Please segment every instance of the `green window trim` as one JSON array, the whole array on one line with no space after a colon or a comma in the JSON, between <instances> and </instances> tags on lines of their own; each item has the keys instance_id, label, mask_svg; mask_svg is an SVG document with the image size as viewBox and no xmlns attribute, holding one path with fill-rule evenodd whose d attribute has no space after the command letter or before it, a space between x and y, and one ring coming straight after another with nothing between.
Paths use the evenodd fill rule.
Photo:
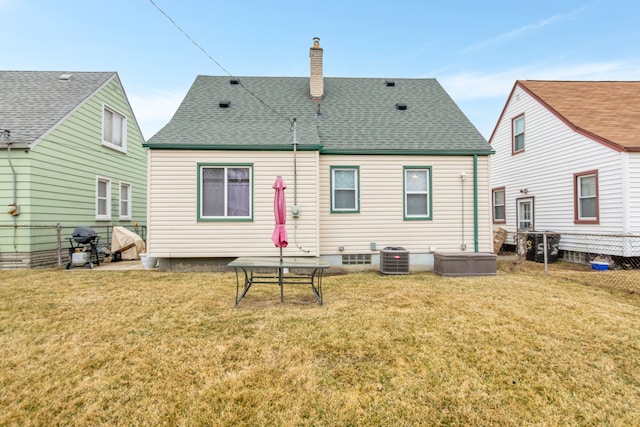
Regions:
<instances>
[{"instance_id":1,"label":"green window trim","mask_svg":"<svg viewBox=\"0 0 640 427\"><path fill-rule=\"evenodd\" d=\"M253 222L254 218L254 163L197 163L197 222ZM224 169L225 173L225 183L226 181L226 170L236 168L249 168L249 215L245 216L204 216L202 211L203 207L203 188L202 179L203 169L214 168ZM226 193L225 194L225 209L228 201Z\"/></svg>"},{"instance_id":2,"label":"green window trim","mask_svg":"<svg viewBox=\"0 0 640 427\"><path fill-rule=\"evenodd\" d=\"M432 220L433 217L432 212L432 202L433 198L432 191L432 166L403 166L403 218L408 221L421 220ZM425 207L427 211L424 215L410 215L407 211L409 207L407 199L410 194L418 195L421 194L425 194L427 199L425 202ZM426 171L426 181L424 190L418 191L409 191L407 179L408 173L413 172ZM419 176L416 172L415 176L417 180Z\"/></svg>"},{"instance_id":3,"label":"green window trim","mask_svg":"<svg viewBox=\"0 0 640 427\"><path fill-rule=\"evenodd\" d=\"M330 212L333 214L351 214L360 212L360 166L330 166ZM342 191L342 193L353 192L353 207L345 208L340 208L336 207L336 191ZM336 173L341 171L348 172L353 172L353 187L338 188L336 184Z\"/></svg>"}]
</instances>

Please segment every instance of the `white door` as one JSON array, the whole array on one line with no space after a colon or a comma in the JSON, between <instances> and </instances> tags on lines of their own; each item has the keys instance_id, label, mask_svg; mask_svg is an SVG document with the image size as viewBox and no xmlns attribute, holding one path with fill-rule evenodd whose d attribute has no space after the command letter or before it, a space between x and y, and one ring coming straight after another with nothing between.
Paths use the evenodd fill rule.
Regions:
<instances>
[{"instance_id":1,"label":"white door","mask_svg":"<svg viewBox=\"0 0 640 427\"><path fill-rule=\"evenodd\" d=\"M523 231L532 230L534 226L534 209L533 198L525 198L517 200L517 226L518 230Z\"/></svg>"}]
</instances>

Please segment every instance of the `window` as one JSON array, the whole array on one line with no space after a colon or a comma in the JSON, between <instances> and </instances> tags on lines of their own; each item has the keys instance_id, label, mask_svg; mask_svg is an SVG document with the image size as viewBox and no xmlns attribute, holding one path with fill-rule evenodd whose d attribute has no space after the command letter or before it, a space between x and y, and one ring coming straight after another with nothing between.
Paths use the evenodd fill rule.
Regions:
<instances>
[{"instance_id":1,"label":"window","mask_svg":"<svg viewBox=\"0 0 640 427\"><path fill-rule=\"evenodd\" d=\"M522 231L533 230L534 228L534 213L533 198L528 198L524 199L517 199L517 210L518 230Z\"/></svg>"},{"instance_id":2,"label":"window","mask_svg":"<svg viewBox=\"0 0 640 427\"><path fill-rule=\"evenodd\" d=\"M579 173L574 175L574 222L578 223L595 224L599 223L598 188L598 175L597 171L588 171L590 172Z\"/></svg>"},{"instance_id":3,"label":"window","mask_svg":"<svg viewBox=\"0 0 640 427\"><path fill-rule=\"evenodd\" d=\"M346 254L342 256L342 265L371 265L371 254Z\"/></svg>"},{"instance_id":4,"label":"window","mask_svg":"<svg viewBox=\"0 0 640 427\"><path fill-rule=\"evenodd\" d=\"M493 223L506 223L505 208L505 187L493 189Z\"/></svg>"},{"instance_id":5,"label":"window","mask_svg":"<svg viewBox=\"0 0 640 427\"><path fill-rule=\"evenodd\" d=\"M252 220L252 166L248 165L215 166L211 165L201 165L199 186L200 198L199 215L200 219L207 219L218 220L229 219Z\"/></svg>"},{"instance_id":6,"label":"window","mask_svg":"<svg viewBox=\"0 0 640 427\"><path fill-rule=\"evenodd\" d=\"M96 184L96 220L111 220L111 181L106 178L98 177Z\"/></svg>"},{"instance_id":7,"label":"window","mask_svg":"<svg viewBox=\"0 0 640 427\"><path fill-rule=\"evenodd\" d=\"M359 167L331 167L331 211L335 213L355 213L359 212Z\"/></svg>"},{"instance_id":8,"label":"window","mask_svg":"<svg viewBox=\"0 0 640 427\"><path fill-rule=\"evenodd\" d=\"M405 219L431 219L431 199L430 195L431 189L431 167L406 167L404 170L404 215Z\"/></svg>"},{"instance_id":9,"label":"window","mask_svg":"<svg viewBox=\"0 0 640 427\"><path fill-rule=\"evenodd\" d=\"M120 219L131 219L131 185L127 183L120 183Z\"/></svg>"},{"instance_id":10,"label":"window","mask_svg":"<svg viewBox=\"0 0 640 427\"><path fill-rule=\"evenodd\" d=\"M126 117L109 108L110 107L103 106L103 127L102 136L103 144L122 151L126 151Z\"/></svg>"},{"instance_id":11,"label":"window","mask_svg":"<svg viewBox=\"0 0 640 427\"><path fill-rule=\"evenodd\" d=\"M513 153L524 151L525 145L525 128L524 115L514 119L512 123L513 143Z\"/></svg>"}]
</instances>

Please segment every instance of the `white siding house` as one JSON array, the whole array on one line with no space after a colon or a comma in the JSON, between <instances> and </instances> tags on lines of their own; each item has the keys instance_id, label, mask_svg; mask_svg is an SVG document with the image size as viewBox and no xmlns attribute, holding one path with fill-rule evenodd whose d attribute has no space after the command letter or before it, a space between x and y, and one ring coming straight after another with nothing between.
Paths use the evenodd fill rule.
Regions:
<instances>
[{"instance_id":1,"label":"white siding house","mask_svg":"<svg viewBox=\"0 0 640 427\"><path fill-rule=\"evenodd\" d=\"M529 81L516 81L489 142L495 151L491 161L491 178L494 227L500 227L512 232L526 230L597 234L640 235L640 82L575 82ZM598 243L594 239L587 245L569 236L560 239L560 250L595 253L622 256L640 256L640 248L633 249L622 237L613 244Z\"/></svg>"},{"instance_id":2,"label":"white siding house","mask_svg":"<svg viewBox=\"0 0 640 427\"><path fill-rule=\"evenodd\" d=\"M173 260L203 258L231 258L241 256L276 255L271 237L274 227L273 204L274 191L272 186L276 176L283 176L287 189L285 193L289 205L293 206L294 190L293 160L292 153L268 152L247 153L242 151L196 151L154 150L150 154L149 173L152 178L149 182L149 219L155 226L149 227L147 240L151 256ZM252 169L252 220L209 221L199 218L199 166L246 165ZM298 233L294 233L292 218L288 217L290 246L284 249L286 255L295 250L294 242L309 251L308 255L319 256L318 246L319 210L317 194L319 165L317 151L296 153L297 167L306 172L297 177L298 195L297 200L301 214L296 223Z\"/></svg>"},{"instance_id":3,"label":"white siding house","mask_svg":"<svg viewBox=\"0 0 640 427\"><path fill-rule=\"evenodd\" d=\"M411 271L434 269L434 252L492 252L489 162L491 147L434 79L330 78L322 77L322 50L317 39L311 49L311 77L248 77L198 76L172 120L144 145L149 148L149 202L147 247L149 255L160 259L160 269L223 269L231 258L242 256L276 256L279 252L271 240L274 224L272 184L282 175L286 188L288 246L282 250L284 256L326 257L333 268L364 269L377 268L380 248L401 246L410 252ZM244 196L239 213L230 213L232 189L214 183L215 179L230 185L232 175L242 168Z\"/></svg>"},{"instance_id":4,"label":"white siding house","mask_svg":"<svg viewBox=\"0 0 640 427\"><path fill-rule=\"evenodd\" d=\"M465 250L474 251L477 239L478 251L491 252L491 231L489 197L488 156L483 156L478 163L476 179L478 200L474 216L474 173L473 158L463 158L452 156L386 156L380 155L355 158L351 156L321 156L320 219L321 226L320 249L322 254L362 254L375 253L370 250L371 242L379 249L386 247L403 247L417 258L421 253L423 268L432 269L432 253L438 251L452 252ZM428 220L408 220L403 213L403 201L404 171L422 167L430 169L432 182L432 218ZM357 215L337 213L331 210L330 168L355 164L359 164L361 202L360 211ZM474 226L474 217L479 221L478 227ZM460 178L461 172L465 174L465 181Z\"/></svg>"}]
</instances>

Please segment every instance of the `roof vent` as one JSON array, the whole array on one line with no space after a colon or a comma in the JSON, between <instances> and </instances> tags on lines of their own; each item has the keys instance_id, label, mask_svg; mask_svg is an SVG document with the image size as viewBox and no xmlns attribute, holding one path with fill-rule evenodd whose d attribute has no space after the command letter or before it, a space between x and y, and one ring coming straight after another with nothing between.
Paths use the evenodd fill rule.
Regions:
<instances>
[{"instance_id":1,"label":"roof vent","mask_svg":"<svg viewBox=\"0 0 640 427\"><path fill-rule=\"evenodd\" d=\"M72 74L64 73L66 74L61 74L59 77L59 81L70 81L72 77Z\"/></svg>"},{"instance_id":2,"label":"roof vent","mask_svg":"<svg viewBox=\"0 0 640 427\"><path fill-rule=\"evenodd\" d=\"M219 103L219 107L222 108L229 108L230 106L230 101L226 100L228 101L220 101Z\"/></svg>"},{"instance_id":3,"label":"roof vent","mask_svg":"<svg viewBox=\"0 0 640 427\"><path fill-rule=\"evenodd\" d=\"M407 110L407 104L405 103L396 103L395 105L396 109L402 111Z\"/></svg>"},{"instance_id":4,"label":"roof vent","mask_svg":"<svg viewBox=\"0 0 640 427\"><path fill-rule=\"evenodd\" d=\"M231 78L233 79L230 79L230 84L233 85L238 85L239 83L239 79L235 78Z\"/></svg>"},{"instance_id":5,"label":"roof vent","mask_svg":"<svg viewBox=\"0 0 640 427\"><path fill-rule=\"evenodd\" d=\"M385 84L387 87L391 87L395 86L395 81L391 80L387 80L386 79Z\"/></svg>"}]
</instances>

